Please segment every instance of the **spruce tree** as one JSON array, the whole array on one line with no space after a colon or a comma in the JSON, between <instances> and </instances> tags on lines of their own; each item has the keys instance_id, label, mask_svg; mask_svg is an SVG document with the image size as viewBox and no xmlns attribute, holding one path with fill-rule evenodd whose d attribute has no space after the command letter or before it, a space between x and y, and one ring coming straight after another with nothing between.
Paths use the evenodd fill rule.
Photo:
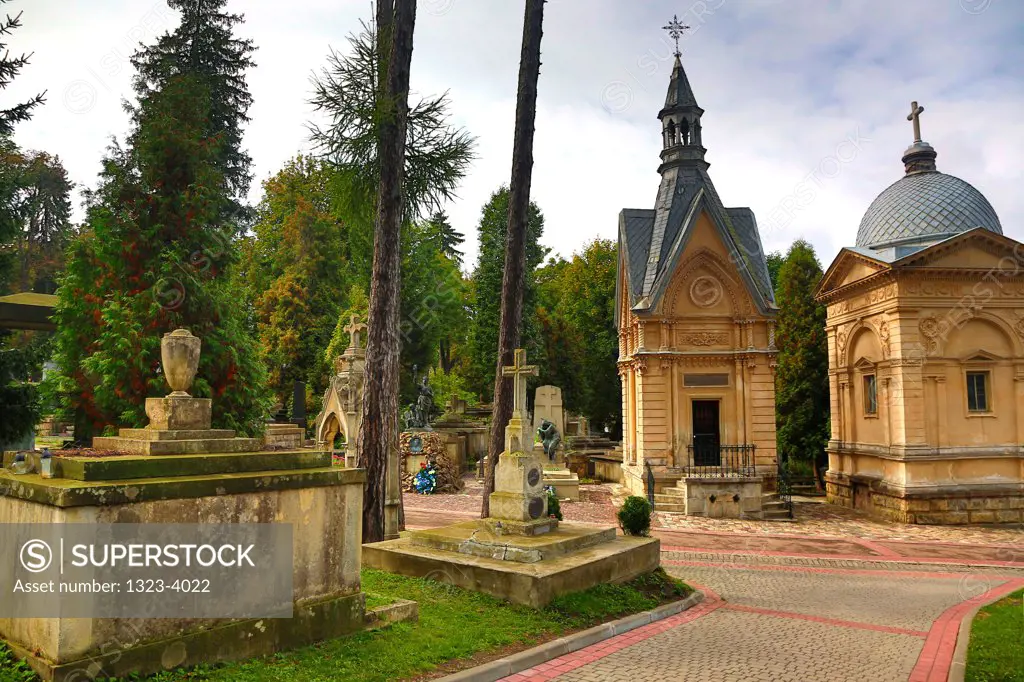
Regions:
<instances>
[{"instance_id":1,"label":"spruce tree","mask_svg":"<svg viewBox=\"0 0 1024 682\"><path fill-rule=\"evenodd\" d=\"M21 27L21 11L13 17L7 15L0 23L0 90L6 89L20 72L22 68L28 64L32 54L26 54L16 57L10 55L6 41L8 36L15 30ZM45 92L26 101L5 109L0 109L0 137L6 138L13 134L15 124L29 120L33 110L44 101ZM0 0L1 7L11 0Z\"/></svg>"},{"instance_id":2,"label":"spruce tree","mask_svg":"<svg viewBox=\"0 0 1024 682\"><path fill-rule=\"evenodd\" d=\"M779 350L776 374L776 404L778 456L782 462L799 462L812 466L816 472L827 464L825 448L829 435L829 390L825 307L814 300L814 293L823 275L821 267L810 244L802 239L792 245L780 269L777 296L779 309L776 340Z\"/></svg>"},{"instance_id":3,"label":"spruce tree","mask_svg":"<svg viewBox=\"0 0 1024 682\"><path fill-rule=\"evenodd\" d=\"M155 44L143 47L133 55L131 62L136 70L133 86L139 100L165 88L171 79L184 75L190 76L208 92L209 111L201 133L207 138L219 137L219 149L212 162L220 174L225 196L229 198L222 208L222 215L245 227L250 211L243 203L251 182L251 157L242 148L243 125L249 121L247 113L252 101L245 78L245 71L254 65L251 55L256 50L252 41L238 38L234 35L235 27L244 21L244 16L225 11L227 0L167 0L170 7L181 12L181 23L175 30L160 37Z\"/></svg>"},{"instance_id":4,"label":"spruce tree","mask_svg":"<svg viewBox=\"0 0 1024 682\"><path fill-rule=\"evenodd\" d=\"M495 361L498 348L498 337L508 221L509 189L503 186L493 194L483 208L478 228L479 250L477 265L472 277L472 320L469 334L467 378L470 390L485 400L491 395L495 378ZM523 334L528 352L537 357L539 349L535 343L537 332L535 271L543 261L547 251L539 243L544 227L544 218L536 204L531 201L527 224L525 282L523 296Z\"/></svg>"}]
</instances>

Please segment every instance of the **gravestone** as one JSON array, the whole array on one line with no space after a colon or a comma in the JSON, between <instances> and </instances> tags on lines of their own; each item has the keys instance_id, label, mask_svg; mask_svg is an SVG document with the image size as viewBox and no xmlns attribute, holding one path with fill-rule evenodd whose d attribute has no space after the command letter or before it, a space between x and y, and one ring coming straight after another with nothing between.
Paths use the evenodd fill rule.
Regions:
<instances>
[{"instance_id":1,"label":"gravestone","mask_svg":"<svg viewBox=\"0 0 1024 682\"><path fill-rule=\"evenodd\" d=\"M299 381L295 381L293 385L292 423L304 430L306 426L305 386L304 382Z\"/></svg>"},{"instance_id":2,"label":"gravestone","mask_svg":"<svg viewBox=\"0 0 1024 682\"><path fill-rule=\"evenodd\" d=\"M545 419L554 424L559 434L564 436L566 432L561 390L558 386L545 385L536 388L533 415L534 433L539 428Z\"/></svg>"}]
</instances>

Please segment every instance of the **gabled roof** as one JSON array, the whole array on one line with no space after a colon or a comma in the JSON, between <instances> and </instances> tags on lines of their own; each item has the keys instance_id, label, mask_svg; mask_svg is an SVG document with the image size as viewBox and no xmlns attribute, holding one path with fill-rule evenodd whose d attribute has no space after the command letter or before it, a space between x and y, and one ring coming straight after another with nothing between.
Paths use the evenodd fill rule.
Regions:
<instances>
[{"instance_id":1,"label":"gabled roof","mask_svg":"<svg viewBox=\"0 0 1024 682\"><path fill-rule=\"evenodd\" d=\"M630 298L630 307L639 312L654 308L662 297L702 212L708 214L758 309L765 314L775 310L774 296L755 218L750 208L724 208L706 170L698 166L684 165L665 169L654 210L624 209L620 214L620 240L623 256L619 263L625 266Z\"/></svg>"},{"instance_id":2,"label":"gabled roof","mask_svg":"<svg viewBox=\"0 0 1024 682\"><path fill-rule=\"evenodd\" d=\"M958 243L979 240L991 243L995 242L1006 249L1016 257L1016 247L1022 244L1011 238L983 227L979 227L954 235L899 258L894 258L892 250L875 251L864 247L846 247L842 248L826 271L815 294L816 299L837 288L836 284L843 273L841 269L842 265L851 258L862 259L880 266L879 272L909 267L927 267L928 262Z\"/></svg>"}]
</instances>

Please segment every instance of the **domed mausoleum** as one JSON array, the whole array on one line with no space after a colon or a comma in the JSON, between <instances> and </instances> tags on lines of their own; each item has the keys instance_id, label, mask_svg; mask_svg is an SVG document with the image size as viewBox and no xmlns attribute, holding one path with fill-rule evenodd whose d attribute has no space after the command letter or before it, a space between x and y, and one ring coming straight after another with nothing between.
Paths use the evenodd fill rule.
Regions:
<instances>
[{"instance_id":1,"label":"domed mausoleum","mask_svg":"<svg viewBox=\"0 0 1024 682\"><path fill-rule=\"evenodd\" d=\"M935 149L921 140L919 118L924 109L914 102L908 120L913 121L915 141L902 156L906 174L876 196L861 220L855 246L842 249L826 272L816 298L827 306L831 416L827 486L829 502L864 509L886 519L912 523L1021 522L1024 511L1024 275L1023 244L1004 236L998 215L984 195L968 182L937 170Z\"/></svg>"}]
</instances>

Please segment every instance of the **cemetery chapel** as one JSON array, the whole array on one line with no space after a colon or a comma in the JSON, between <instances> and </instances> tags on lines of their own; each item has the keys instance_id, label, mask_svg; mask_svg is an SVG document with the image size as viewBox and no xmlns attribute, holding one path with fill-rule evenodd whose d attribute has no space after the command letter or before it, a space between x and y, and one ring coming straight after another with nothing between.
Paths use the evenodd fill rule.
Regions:
<instances>
[{"instance_id":1,"label":"cemetery chapel","mask_svg":"<svg viewBox=\"0 0 1024 682\"><path fill-rule=\"evenodd\" d=\"M776 464L774 384L774 322L777 309L755 217L749 208L725 208L710 178L702 138L702 110L698 105L677 51L665 104L658 116L662 126L661 178L654 209L622 209L619 218L619 258L616 301L623 422L623 483L635 494L644 494L647 468L654 475L656 491L675 484L689 467L741 466L752 474L775 474Z\"/></svg>"}]
</instances>

